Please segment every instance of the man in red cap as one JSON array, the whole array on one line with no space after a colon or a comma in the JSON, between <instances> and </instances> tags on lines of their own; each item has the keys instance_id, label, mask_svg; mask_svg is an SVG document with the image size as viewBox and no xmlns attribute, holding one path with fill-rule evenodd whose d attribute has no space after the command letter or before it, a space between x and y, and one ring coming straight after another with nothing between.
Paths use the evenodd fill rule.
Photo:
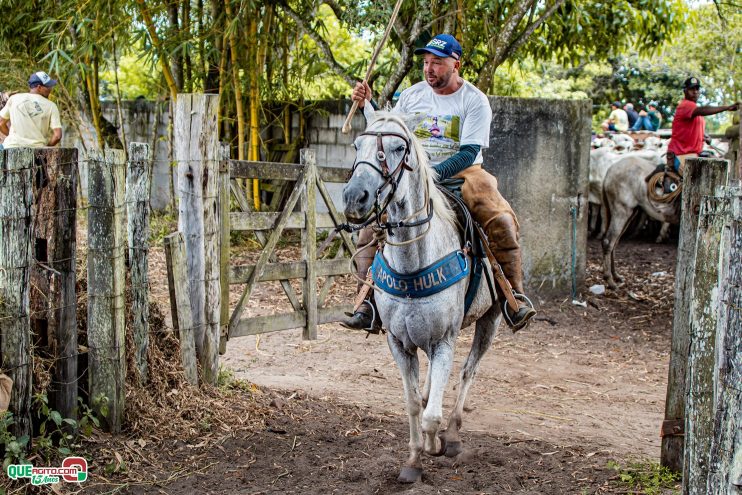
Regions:
<instances>
[{"instance_id":1,"label":"man in red cap","mask_svg":"<svg viewBox=\"0 0 742 495\"><path fill-rule=\"evenodd\" d=\"M28 93L20 93L12 95L0 112L0 129L7 137L2 144L4 148L56 146L62 138L62 127L59 111L55 103L51 102L48 98L57 81L53 79L45 72L32 73L28 82L30 88Z\"/></svg>"},{"instance_id":2,"label":"man in red cap","mask_svg":"<svg viewBox=\"0 0 742 495\"><path fill-rule=\"evenodd\" d=\"M712 115L727 111L737 111L739 107L739 102L726 106L698 106L697 102L701 89L700 81L695 77L690 77L683 82L684 98L679 104L676 110L672 125L672 133L667 154L667 170L677 172L682 175L682 167L687 157L697 157L703 149L705 129L705 121L703 117Z\"/></svg>"},{"instance_id":3,"label":"man in red cap","mask_svg":"<svg viewBox=\"0 0 742 495\"><path fill-rule=\"evenodd\" d=\"M497 180L482 167L483 159L481 150L489 146L489 136L492 113L489 101L482 92L459 75L462 47L452 35L440 34L429 41L426 46L415 50L415 54L424 56L423 72L424 80L403 91L393 112L421 115L421 120L413 131L429 156L431 165L440 180L452 178L463 179L462 196L474 218L485 231L490 249L518 298L524 294L518 221L510 205L498 191ZM374 327L372 303L369 299L358 307L355 313L343 323L345 327L370 330ZM358 102L369 122L374 112L369 84L356 83L351 99ZM509 312L507 320L514 332L523 328L536 313L534 309L519 299L519 311ZM375 249L368 247L357 254L356 261L359 277L364 279L373 260ZM368 227L359 233L359 246L368 245L373 238L372 229Z\"/></svg>"}]
</instances>

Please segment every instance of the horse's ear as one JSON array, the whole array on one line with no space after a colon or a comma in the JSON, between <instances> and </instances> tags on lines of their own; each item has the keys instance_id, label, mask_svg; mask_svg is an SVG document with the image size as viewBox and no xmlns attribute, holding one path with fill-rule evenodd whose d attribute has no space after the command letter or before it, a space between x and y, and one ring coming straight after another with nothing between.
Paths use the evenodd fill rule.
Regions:
<instances>
[{"instance_id":1,"label":"horse's ear","mask_svg":"<svg viewBox=\"0 0 742 495\"><path fill-rule=\"evenodd\" d=\"M402 114L401 117L408 129L413 133L421 123L426 117L426 115L422 113L416 113L414 114L410 113L408 114Z\"/></svg>"}]
</instances>

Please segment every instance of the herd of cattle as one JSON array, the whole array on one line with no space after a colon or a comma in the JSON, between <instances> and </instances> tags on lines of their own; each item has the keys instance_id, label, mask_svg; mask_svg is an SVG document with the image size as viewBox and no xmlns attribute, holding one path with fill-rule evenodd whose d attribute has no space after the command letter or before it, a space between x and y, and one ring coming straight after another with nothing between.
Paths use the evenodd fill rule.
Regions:
<instances>
[{"instance_id":1,"label":"herd of cattle","mask_svg":"<svg viewBox=\"0 0 742 495\"><path fill-rule=\"evenodd\" d=\"M614 249L635 214L642 212L651 218L663 223L657 242L661 242L667 239L670 224L678 224L680 217L680 202L662 203L649 198L647 179L658 167L664 166L669 139L663 139L655 135L644 135L638 140L627 134L614 134L607 137L593 139L589 170L589 231L602 240L604 278L608 287L615 289L622 280L616 273L614 259ZM727 153L728 144L717 140L707 144L705 150L712 156L722 156Z\"/></svg>"}]
</instances>

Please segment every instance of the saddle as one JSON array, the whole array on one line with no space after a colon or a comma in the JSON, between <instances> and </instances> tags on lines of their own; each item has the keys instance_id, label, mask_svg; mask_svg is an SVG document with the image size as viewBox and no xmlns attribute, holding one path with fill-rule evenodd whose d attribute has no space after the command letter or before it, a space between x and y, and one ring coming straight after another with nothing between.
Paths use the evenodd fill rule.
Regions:
<instances>
[{"instance_id":1,"label":"saddle","mask_svg":"<svg viewBox=\"0 0 742 495\"><path fill-rule=\"evenodd\" d=\"M478 227L463 199L462 193L463 179L448 178L438 182L437 187L448 199L457 216L459 228L463 241L463 248L472 258L472 278L465 297L465 315L473 301L481 282L482 274L484 272L493 303L496 299L495 288L490 271L485 268L484 260L487 256L483 244L486 240L481 237L482 229Z\"/></svg>"}]
</instances>

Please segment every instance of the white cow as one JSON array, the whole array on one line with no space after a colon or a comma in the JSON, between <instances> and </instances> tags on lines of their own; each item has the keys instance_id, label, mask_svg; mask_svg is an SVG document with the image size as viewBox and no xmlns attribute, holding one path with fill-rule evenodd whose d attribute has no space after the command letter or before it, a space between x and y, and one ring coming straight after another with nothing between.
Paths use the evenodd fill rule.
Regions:
<instances>
[{"instance_id":1,"label":"white cow","mask_svg":"<svg viewBox=\"0 0 742 495\"><path fill-rule=\"evenodd\" d=\"M646 150L626 151L627 146L633 146L633 141L620 140L613 148L603 147L591 150L590 160L588 197L589 207L589 228L598 238L602 238L606 227L605 222L603 222L602 228L598 229L598 213L603 202L603 182L606 174L611 167L623 157L628 156L637 156L657 165L664 163L660 151L652 149Z\"/></svg>"}]
</instances>

